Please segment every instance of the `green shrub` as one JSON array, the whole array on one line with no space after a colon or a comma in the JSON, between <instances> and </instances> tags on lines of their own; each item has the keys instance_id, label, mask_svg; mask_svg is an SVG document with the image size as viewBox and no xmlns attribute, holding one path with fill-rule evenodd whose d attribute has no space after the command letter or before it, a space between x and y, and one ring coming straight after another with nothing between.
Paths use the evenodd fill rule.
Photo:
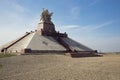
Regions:
<instances>
[{"instance_id":1,"label":"green shrub","mask_svg":"<svg viewBox=\"0 0 120 80\"><path fill-rule=\"evenodd\" d=\"M2 65L0 63L0 68L2 68Z\"/></svg>"},{"instance_id":2,"label":"green shrub","mask_svg":"<svg viewBox=\"0 0 120 80\"><path fill-rule=\"evenodd\" d=\"M8 57L15 56L12 54L4 54L0 53L0 58Z\"/></svg>"}]
</instances>

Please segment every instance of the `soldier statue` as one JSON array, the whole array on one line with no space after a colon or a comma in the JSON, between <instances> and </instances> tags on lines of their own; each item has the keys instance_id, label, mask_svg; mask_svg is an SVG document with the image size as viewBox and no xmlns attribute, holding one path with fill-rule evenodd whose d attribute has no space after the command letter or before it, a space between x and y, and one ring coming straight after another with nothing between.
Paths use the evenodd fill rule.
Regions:
<instances>
[{"instance_id":1,"label":"soldier statue","mask_svg":"<svg viewBox=\"0 0 120 80\"><path fill-rule=\"evenodd\" d=\"M50 12L46 9L45 11L44 8L42 14L41 12L41 17L40 21L45 22L51 22L51 17L53 13L48 13Z\"/></svg>"}]
</instances>

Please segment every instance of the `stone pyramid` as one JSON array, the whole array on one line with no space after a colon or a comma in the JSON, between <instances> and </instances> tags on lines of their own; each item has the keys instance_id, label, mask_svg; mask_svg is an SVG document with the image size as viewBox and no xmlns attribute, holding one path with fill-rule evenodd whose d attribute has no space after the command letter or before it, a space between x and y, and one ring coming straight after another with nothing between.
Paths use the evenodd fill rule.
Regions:
<instances>
[{"instance_id":1,"label":"stone pyramid","mask_svg":"<svg viewBox=\"0 0 120 80\"><path fill-rule=\"evenodd\" d=\"M75 41L68 37L67 33L66 32L64 33L57 32L55 29L55 27L52 21L51 22L51 17L53 13L48 13L50 12L46 9L45 11L44 8L41 14L40 24L39 22L38 26L38 29L34 31L28 32L27 32L22 36L21 37L14 40L6 44L1 47L0 51L6 53L22 54L39 53L59 53L57 54L64 53L73 53L77 52L81 53L86 52L92 53L97 52L93 50L82 44Z\"/></svg>"}]
</instances>

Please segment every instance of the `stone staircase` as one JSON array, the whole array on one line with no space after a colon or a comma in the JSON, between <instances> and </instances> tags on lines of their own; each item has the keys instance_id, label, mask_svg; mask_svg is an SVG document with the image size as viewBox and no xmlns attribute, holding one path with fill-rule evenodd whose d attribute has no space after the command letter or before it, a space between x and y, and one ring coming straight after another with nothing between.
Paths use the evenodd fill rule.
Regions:
<instances>
[{"instance_id":1,"label":"stone staircase","mask_svg":"<svg viewBox=\"0 0 120 80\"><path fill-rule=\"evenodd\" d=\"M67 52L74 52L76 50L71 46L69 46L64 40L63 41L61 37L54 37L60 44L66 48Z\"/></svg>"}]
</instances>

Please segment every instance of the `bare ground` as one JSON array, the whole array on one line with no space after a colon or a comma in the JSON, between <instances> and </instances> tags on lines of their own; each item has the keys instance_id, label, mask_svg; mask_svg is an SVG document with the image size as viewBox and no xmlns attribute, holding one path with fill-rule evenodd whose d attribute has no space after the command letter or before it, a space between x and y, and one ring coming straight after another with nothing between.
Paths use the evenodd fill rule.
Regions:
<instances>
[{"instance_id":1,"label":"bare ground","mask_svg":"<svg viewBox=\"0 0 120 80\"><path fill-rule=\"evenodd\" d=\"M27 55L15 56L6 58L2 58L0 59L0 63L2 66L0 69L0 80L120 80L120 54L111 54L109 55L104 55L104 57L93 57L75 58L71 58L67 56L61 55Z\"/></svg>"}]
</instances>

